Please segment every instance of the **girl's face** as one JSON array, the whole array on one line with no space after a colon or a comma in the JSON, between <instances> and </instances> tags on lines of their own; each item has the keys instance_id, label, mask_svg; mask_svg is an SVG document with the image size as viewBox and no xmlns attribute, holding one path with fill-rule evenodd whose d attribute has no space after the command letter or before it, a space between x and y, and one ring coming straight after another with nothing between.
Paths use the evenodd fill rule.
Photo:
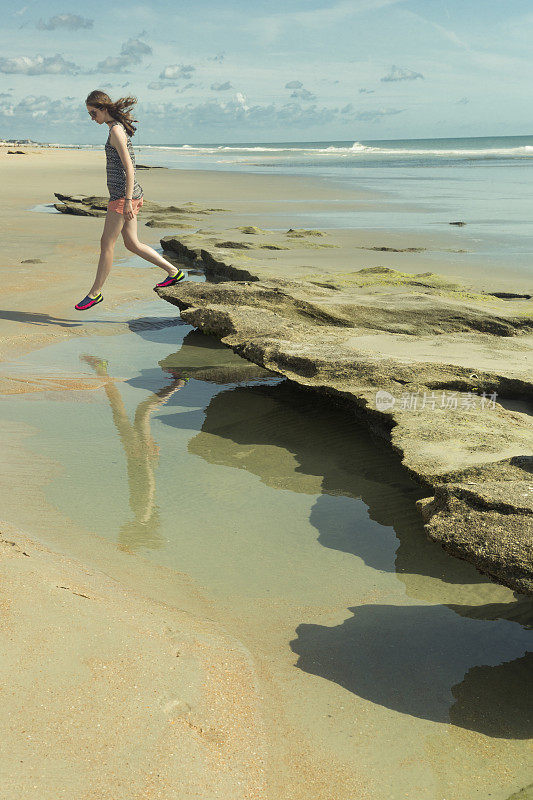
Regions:
<instances>
[{"instance_id":1,"label":"girl's face","mask_svg":"<svg viewBox=\"0 0 533 800\"><path fill-rule=\"evenodd\" d=\"M89 105L87 105L87 110L92 119L99 124L102 124L104 121L105 109L99 109Z\"/></svg>"}]
</instances>

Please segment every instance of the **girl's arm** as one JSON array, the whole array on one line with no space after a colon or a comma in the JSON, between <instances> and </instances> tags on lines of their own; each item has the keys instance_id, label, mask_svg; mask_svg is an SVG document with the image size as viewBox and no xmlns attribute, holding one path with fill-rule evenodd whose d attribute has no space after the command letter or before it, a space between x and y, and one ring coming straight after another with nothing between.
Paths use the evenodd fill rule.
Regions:
<instances>
[{"instance_id":1,"label":"girl's arm","mask_svg":"<svg viewBox=\"0 0 533 800\"><path fill-rule=\"evenodd\" d=\"M114 125L111 130L110 137L110 142L116 149L119 154L121 160L124 167L126 177L125 198L132 198L134 183L134 169L127 146L126 134L123 128L119 125Z\"/></svg>"}]
</instances>

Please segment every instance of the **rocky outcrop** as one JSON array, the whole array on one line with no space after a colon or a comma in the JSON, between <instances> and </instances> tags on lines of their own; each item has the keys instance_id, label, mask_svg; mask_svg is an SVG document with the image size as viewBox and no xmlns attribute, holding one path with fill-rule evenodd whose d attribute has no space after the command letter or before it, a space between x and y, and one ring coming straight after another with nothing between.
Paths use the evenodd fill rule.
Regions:
<instances>
[{"instance_id":1,"label":"rocky outcrop","mask_svg":"<svg viewBox=\"0 0 533 800\"><path fill-rule=\"evenodd\" d=\"M67 214L82 216L102 217L106 215L108 198L101 197L78 195L68 196L57 193L53 194L62 202L53 204L56 209L62 213Z\"/></svg>"},{"instance_id":2,"label":"rocky outcrop","mask_svg":"<svg viewBox=\"0 0 533 800\"><path fill-rule=\"evenodd\" d=\"M533 800L533 784L530 784L529 786L515 793L510 797L506 800Z\"/></svg>"},{"instance_id":3,"label":"rocky outcrop","mask_svg":"<svg viewBox=\"0 0 533 800\"><path fill-rule=\"evenodd\" d=\"M323 395L352 412L399 453L407 470L428 488L428 497L418 502L428 536L452 554L470 562L494 580L525 594L533 594L533 416L533 326L533 304L526 299L506 300L473 291L429 273L414 275L383 268L365 269L324 280L263 279L251 263L235 261L238 255L203 249L195 238L182 241L168 236L161 244L186 264L201 264L216 282L187 283L156 290L159 296L180 308L183 320L206 333L214 334L239 355L260 366Z\"/></svg>"},{"instance_id":4,"label":"rocky outcrop","mask_svg":"<svg viewBox=\"0 0 533 800\"><path fill-rule=\"evenodd\" d=\"M179 207L173 205L165 206L151 201L145 200L139 213L150 217L144 222L148 227L165 228L191 229L195 227L191 222L199 221L207 215L224 209L210 208L204 208L194 203L187 203ZM106 215L109 198L97 196L77 195L66 195L59 193L53 193L60 202L53 205L61 213L84 216L101 217Z\"/></svg>"}]
</instances>

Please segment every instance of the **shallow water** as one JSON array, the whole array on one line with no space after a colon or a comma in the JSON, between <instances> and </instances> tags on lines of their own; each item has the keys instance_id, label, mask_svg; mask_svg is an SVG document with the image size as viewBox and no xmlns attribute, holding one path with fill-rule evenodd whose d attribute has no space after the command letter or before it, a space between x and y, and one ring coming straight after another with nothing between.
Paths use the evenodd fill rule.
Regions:
<instances>
[{"instance_id":1,"label":"shallow water","mask_svg":"<svg viewBox=\"0 0 533 800\"><path fill-rule=\"evenodd\" d=\"M38 204L28 209L30 211L45 213L49 213L58 214L62 212L55 208L54 204L49 203L47 204Z\"/></svg>"},{"instance_id":2,"label":"shallow water","mask_svg":"<svg viewBox=\"0 0 533 800\"><path fill-rule=\"evenodd\" d=\"M344 412L331 408L312 395L239 359L228 349L184 324L169 305L157 300L109 312L100 308L84 318L88 333L34 352L0 368L6 376L69 379L80 389L35 391L0 398L0 426L20 477L3 490L2 516L13 524L25 524L44 541L50 541L50 521L63 518L65 551L76 537L92 534L108 541L126 562L133 552L145 560L147 570L160 565L188 577L216 606L227 630L244 642L267 675L280 721L280 748L295 749L295 743L284 744L282 731L291 730L312 766L327 763L336 776L333 796L317 788L316 797L433 800L504 799L530 782L532 718L529 690L532 660L528 627L533 618L531 602L484 580L471 566L451 558L425 538L414 501L426 493L406 475L397 458Z\"/></svg>"}]
</instances>

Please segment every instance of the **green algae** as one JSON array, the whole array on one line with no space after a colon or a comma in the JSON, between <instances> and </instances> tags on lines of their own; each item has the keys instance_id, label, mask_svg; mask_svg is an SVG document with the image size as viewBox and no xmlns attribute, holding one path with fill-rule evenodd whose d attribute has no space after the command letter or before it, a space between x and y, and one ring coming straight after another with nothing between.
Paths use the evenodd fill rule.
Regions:
<instances>
[{"instance_id":1,"label":"green algae","mask_svg":"<svg viewBox=\"0 0 533 800\"><path fill-rule=\"evenodd\" d=\"M533 784L530 784L529 786L510 796L507 800L533 800Z\"/></svg>"},{"instance_id":2,"label":"green algae","mask_svg":"<svg viewBox=\"0 0 533 800\"><path fill-rule=\"evenodd\" d=\"M390 286L421 287L429 289L436 295L491 303L504 304L506 301L496 297L469 289L463 285L430 272L416 274L404 272L381 266L376 266L353 271L329 274L316 275L309 279L312 283L316 283L317 279L322 282L326 281L330 286L335 284L338 288L351 286L364 287L374 285Z\"/></svg>"}]
</instances>

